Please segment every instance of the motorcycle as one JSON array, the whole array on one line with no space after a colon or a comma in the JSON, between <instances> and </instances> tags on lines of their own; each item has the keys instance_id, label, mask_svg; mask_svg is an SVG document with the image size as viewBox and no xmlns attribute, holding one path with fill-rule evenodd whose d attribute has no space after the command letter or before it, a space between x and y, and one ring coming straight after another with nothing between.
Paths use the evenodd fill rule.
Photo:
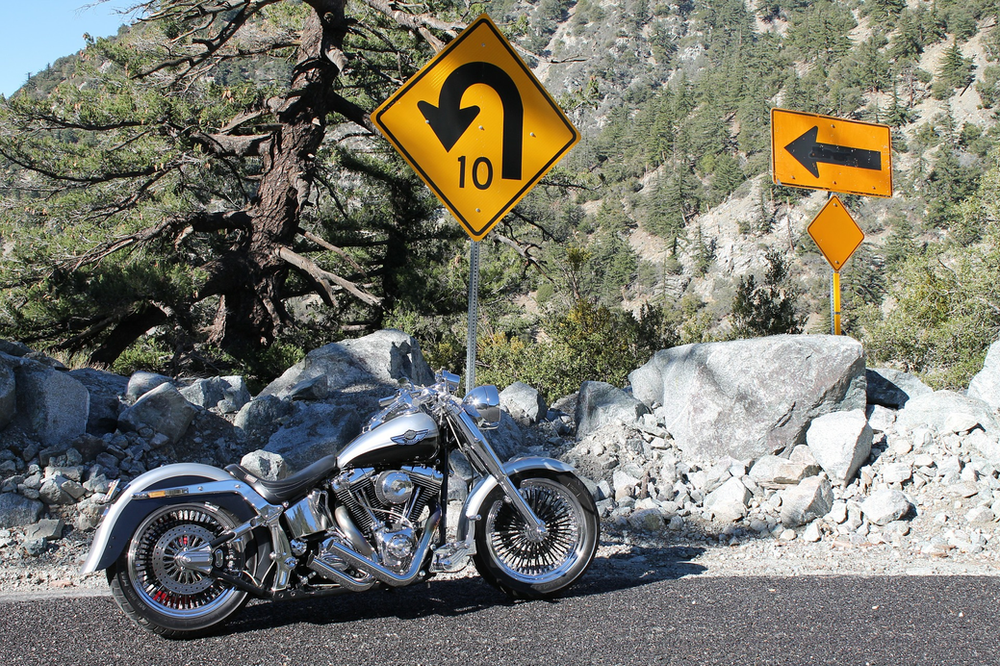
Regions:
<instances>
[{"instance_id":1,"label":"motorcycle","mask_svg":"<svg viewBox=\"0 0 1000 666\"><path fill-rule=\"evenodd\" d=\"M114 598L126 615L145 629L167 637L184 638L205 634L233 617L252 598L288 600L411 585L440 573L461 571L471 560L483 579L513 598L544 599L564 593L589 567L597 547L600 525L594 498L569 465L551 458L527 457L502 463L482 432L499 426L499 396L495 386L479 386L458 399L459 376L441 371L429 387L407 385L383 400L360 434L338 453L326 456L286 479L265 481L236 463L223 469L195 463L170 464L137 476L123 489L108 492L109 507L97 530L83 573L105 570ZM448 541L447 499L450 455L457 449L477 472L456 523L454 540Z\"/></svg>"}]
</instances>

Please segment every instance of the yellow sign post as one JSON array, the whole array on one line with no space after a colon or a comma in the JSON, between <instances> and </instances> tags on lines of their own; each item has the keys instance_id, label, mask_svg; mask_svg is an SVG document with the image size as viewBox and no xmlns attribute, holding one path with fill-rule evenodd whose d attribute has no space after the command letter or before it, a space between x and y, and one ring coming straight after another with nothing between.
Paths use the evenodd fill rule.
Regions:
<instances>
[{"instance_id":1,"label":"yellow sign post","mask_svg":"<svg viewBox=\"0 0 1000 666\"><path fill-rule=\"evenodd\" d=\"M841 335L841 306L840 269L860 245L864 238L864 233L836 195L833 194L808 227L808 233L814 240L833 270L831 286L832 319L832 328L835 335Z\"/></svg>"},{"instance_id":2,"label":"yellow sign post","mask_svg":"<svg viewBox=\"0 0 1000 666\"><path fill-rule=\"evenodd\" d=\"M371 114L373 122L449 209L474 241L480 241L519 200L538 182L579 139L579 133L486 14L482 15Z\"/></svg>"},{"instance_id":3,"label":"yellow sign post","mask_svg":"<svg viewBox=\"0 0 1000 666\"><path fill-rule=\"evenodd\" d=\"M891 140L890 127L886 125L847 120L835 117L773 108L771 112L771 138L773 181L778 185L824 190L868 196L892 197Z\"/></svg>"}]
</instances>

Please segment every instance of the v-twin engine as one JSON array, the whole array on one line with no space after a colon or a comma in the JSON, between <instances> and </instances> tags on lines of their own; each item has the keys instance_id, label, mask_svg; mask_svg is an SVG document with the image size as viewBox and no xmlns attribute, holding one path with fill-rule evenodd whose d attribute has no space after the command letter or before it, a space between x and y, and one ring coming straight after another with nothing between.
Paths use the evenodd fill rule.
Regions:
<instances>
[{"instance_id":1,"label":"v-twin engine","mask_svg":"<svg viewBox=\"0 0 1000 666\"><path fill-rule=\"evenodd\" d=\"M430 468L408 466L393 470L377 471L373 468L355 469L333 478L328 485L336 500L331 503L325 490L315 491L286 512L294 552L301 554L313 549L309 567L324 577L349 588L366 587L373 583L369 574L358 578L347 573L358 563L345 560L344 550L348 549L396 574L401 574L409 568L418 550L429 505L437 503L444 480L442 473ZM322 534L319 543L310 548L307 542ZM335 506L331 517L329 508Z\"/></svg>"}]
</instances>

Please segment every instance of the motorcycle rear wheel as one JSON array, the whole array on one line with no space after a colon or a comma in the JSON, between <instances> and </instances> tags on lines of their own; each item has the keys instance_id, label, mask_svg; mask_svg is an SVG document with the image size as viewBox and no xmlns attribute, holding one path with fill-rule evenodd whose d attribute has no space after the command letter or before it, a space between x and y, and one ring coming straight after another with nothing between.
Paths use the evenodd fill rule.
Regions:
<instances>
[{"instance_id":1,"label":"motorcycle rear wheel","mask_svg":"<svg viewBox=\"0 0 1000 666\"><path fill-rule=\"evenodd\" d=\"M243 608L248 599L247 593L225 582L179 566L173 557L182 550L206 545L224 532L237 526L235 518L225 510L208 503L186 503L163 506L152 512L133 533L127 547L114 565L108 569L108 578L114 598L128 617L145 629L168 638L192 638L207 633L227 620ZM244 538L225 543L214 552L215 566L231 571L241 571L248 563L247 553L252 553Z\"/></svg>"},{"instance_id":2,"label":"motorcycle rear wheel","mask_svg":"<svg viewBox=\"0 0 1000 666\"><path fill-rule=\"evenodd\" d=\"M490 492L482 506L482 519L476 523L476 554L473 559L481 577L513 598L541 599L555 597L567 590L589 567L597 548L599 532L599 516L594 499L581 481L572 474L541 470L534 470L512 477L513 482L536 514L545 524L547 532L541 539L535 538L527 531L524 520L499 487Z\"/></svg>"}]
</instances>

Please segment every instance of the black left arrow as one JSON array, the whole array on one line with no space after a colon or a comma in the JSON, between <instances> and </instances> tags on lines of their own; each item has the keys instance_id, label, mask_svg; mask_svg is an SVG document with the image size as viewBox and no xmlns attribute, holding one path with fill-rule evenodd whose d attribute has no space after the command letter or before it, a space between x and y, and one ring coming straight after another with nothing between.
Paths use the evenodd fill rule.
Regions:
<instances>
[{"instance_id":1,"label":"black left arrow","mask_svg":"<svg viewBox=\"0 0 1000 666\"><path fill-rule=\"evenodd\" d=\"M881 171L882 167L880 151L849 147L832 144L819 143L817 139L818 133L818 126L814 126L784 148L815 177L819 179L818 163Z\"/></svg>"},{"instance_id":2,"label":"black left arrow","mask_svg":"<svg viewBox=\"0 0 1000 666\"><path fill-rule=\"evenodd\" d=\"M520 94L515 83L503 69L490 63L482 62L471 62L462 65L454 70L443 83L437 106L422 100L417 103L419 109L446 150L450 150L479 114L480 108L476 106L461 108L462 95L473 85L482 84L490 86L499 95L503 109L502 154L501 178L520 181L522 169L522 140L524 111Z\"/></svg>"}]
</instances>

